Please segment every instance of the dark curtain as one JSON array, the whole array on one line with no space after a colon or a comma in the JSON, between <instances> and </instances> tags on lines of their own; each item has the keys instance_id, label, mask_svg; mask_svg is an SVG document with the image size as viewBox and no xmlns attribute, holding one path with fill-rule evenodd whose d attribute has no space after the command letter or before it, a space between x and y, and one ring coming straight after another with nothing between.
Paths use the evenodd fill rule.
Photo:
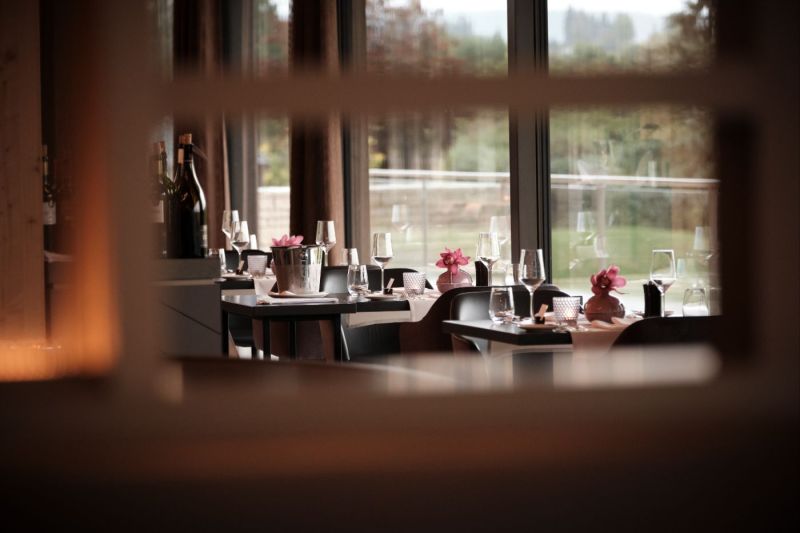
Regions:
<instances>
[{"instance_id":1,"label":"dark curtain","mask_svg":"<svg viewBox=\"0 0 800 533\"><path fill-rule=\"evenodd\" d=\"M174 0L174 35L173 40L175 73L212 77L221 72L223 55L222 14L223 3L219 0ZM208 233L209 249L225 247L224 235L220 231L220 223L225 204L225 183L227 183L228 163L226 159L224 116L207 116L203 117L175 117L175 134L192 133L194 143L198 150L195 157L196 170L207 199Z\"/></svg>"},{"instance_id":2,"label":"dark curtain","mask_svg":"<svg viewBox=\"0 0 800 533\"><path fill-rule=\"evenodd\" d=\"M330 265L339 262L345 234L344 221L344 194L342 168L341 127L339 115L332 115L326 118L304 119L291 117L291 151L290 226L292 234L303 234L306 242L314 242L317 220L334 220L338 243L330 255ZM339 63L336 2L329 0L292 1L292 23L290 39L290 58L292 71L314 71L330 74L339 73Z\"/></svg>"}]
</instances>

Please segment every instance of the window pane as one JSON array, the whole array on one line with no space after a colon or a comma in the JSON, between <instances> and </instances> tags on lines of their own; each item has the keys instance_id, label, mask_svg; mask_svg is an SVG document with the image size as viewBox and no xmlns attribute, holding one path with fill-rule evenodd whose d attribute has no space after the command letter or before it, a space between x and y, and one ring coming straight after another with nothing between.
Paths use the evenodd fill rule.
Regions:
<instances>
[{"instance_id":1,"label":"window pane","mask_svg":"<svg viewBox=\"0 0 800 533\"><path fill-rule=\"evenodd\" d=\"M284 117L268 117L261 115L255 122L256 195L257 221L256 229L260 248L268 248L272 238L289 232L289 211L290 205L289 190L290 149L289 120ZM253 4L254 15L253 24L253 71L255 76L260 77L287 73L289 63L289 21L290 11L289 0L255 0Z\"/></svg>"},{"instance_id":2,"label":"window pane","mask_svg":"<svg viewBox=\"0 0 800 533\"><path fill-rule=\"evenodd\" d=\"M630 311L643 309L643 284L649 277L652 249L674 248L679 279L667 293L667 309L681 313L683 291L694 284L716 289L716 211L718 186L711 163L711 116L707 110L675 106L616 108L551 109L551 206L553 281L567 292L591 296L590 275L611 264L617 264L630 284L619 297ZM550 59L555 70L655 69L680 65L682 54L688 54L686 65L703 65L712 54L706 2L669 2L637 3L636 11L598 12L599 4L576 1L550 3L551 42ZM690 42L683 42L692 27L698 32ZM606 7L626 5L621 0Z\"/></svg>"},{"instance_id":3,"label":"window pane","mask_svg":"<svg viewBox=\"0 0 800 533\"><path fill-rule=\"evenodd\" d=\"M551 72L607 72L613 70L641 70L654 71L674 69L703 68L711 62L713 55L713 23L711 7L712 0L664 0L644 2L633 0L616 0L612 2L598 2L594 0L549 0L548 5L548 25L550 68Z\"/></svg>"},{"instance_id":4,"label":"window pane","mask_svg":"<svg viewBox=\"0 0 800 533\"><path fill-rule=\"evenodd\" d=\"M443 272L434 265L444 247L461 248L466 255L474 256L478 232L489 230L492 216L505 217L499 227L507 227L510 206L509 185L509 131L507 111L490 110L451 110L446 112L373 117L369 120L370 190L370 224L372 232L393 232L394 254L391 266L407 266L427 271L431 280ZM408 72L433 75L466 73L484 75L505 75L507 71L507 17L505 0L473 2L459 1L391 1L367 0L367 68L373 72ZM504 228L504 256L510 258L510 232Z\"/></svg>"}]
</instances>

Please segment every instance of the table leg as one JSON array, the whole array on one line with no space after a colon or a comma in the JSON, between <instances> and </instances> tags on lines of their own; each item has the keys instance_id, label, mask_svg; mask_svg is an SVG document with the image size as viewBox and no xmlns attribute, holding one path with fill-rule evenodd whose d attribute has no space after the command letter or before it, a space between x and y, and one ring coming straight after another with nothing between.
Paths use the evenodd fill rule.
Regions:
<instances>
[{"instance_id":1,"label":"table leg","mask_svg":"<svg viewBox=\"0 0 800 533\"><path fill-rule=\"evenodd\" d=\"M221 327L220 329L222 354L225 356L229 356L229 333L228 314L225 310L221 310Z\"/></svg>"},{"instance_id":2,"label":"table leg","mask_svg":"<svg viewBox=\"0 0 800 533\"><path fill-rule=\"evenodd\" d=\"M263 343L264 359L268 361L271 359L271 353L270 330L270 322L266 319L262 319L262 331ZM254 342L253 354L254 354L253 358L255 358L255 354L257 353Z\"/></svg>"},{"instance_id":3,"label":"table leg","mask_svg":"<svg viewBox=\"0 0 800 533\"><path fill-rule=\"evenodd\" d=\"M288 344L289 354L292 359L297 359L297 341L296 337L297 333L296 321L288 321Z\"/></svg>"},{"instance_id":4,"label":"table leg","mask_svg":"<svg viewBox=\"0 0 800 533\"><path fill-rule=\"evenodd\" d=\"M334 352L334 360L337 362L342 362L344 359L342 346L342 342L341 315L336 314L331 320L333 330Z\"/></svg>"}]
</instances>

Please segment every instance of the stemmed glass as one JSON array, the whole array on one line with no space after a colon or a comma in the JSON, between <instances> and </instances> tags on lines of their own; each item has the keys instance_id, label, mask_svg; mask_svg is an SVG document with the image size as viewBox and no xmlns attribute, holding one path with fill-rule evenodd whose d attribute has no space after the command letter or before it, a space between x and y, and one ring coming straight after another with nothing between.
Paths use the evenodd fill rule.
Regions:
<instances>
[{"instance_id":1,"label":"stemmed glass","mask_svg":"<svg viewBox=\"0 0 800 533\"><path fill-rule=\"evenodd\" d=\"M334 221L330 220L318 220L316 227L316 238L315 240L316 244L322 247L324 252L324 265L329 266L328 255L330 249L336 244L336 237L334 225Z\"/></svg>"},{"instance_id":2,"label":"stemmed glass","mask_svg":"<svg viewBox=\"0 0 800 533\"><path fill-rule=\"evenodd\" d=\"M222 231L228 241L232 238L233 223L239 221L239 215L238 210L224 210L223 213L221 228Z\"/></svg>"},{"instance_id":3,"label":"stemmed glass","mask_svg":"<svg viewBox=\"0 0 800 533\"><path fill-rule=\"evenodd\" d=\"M500 252L500 259L497 263L502 269L506 262L506 258L510 260L510 247L507 249L506 245L510 242L511 234L509 220L509 216L492 216L490 219L490 224L489 231L497 234Z\"/></svg>"},{"instance_id":4,"label":"stemmed glass","mask_svg":"<svg viewBox=\"0 0 800 533\"><path fill-rule=\"evenodd\" d=\"M405 232L410 226L410 221L408 205L404 204L392 204L391 222L392 226L400 232Z\"/></svg>"},{"instance_id":5,"label":"stemmed glass","mask_svg":"<svg viewBox=\"0 0 800 533\"><path fill-rule=\"evenodd\" d=\"M479 240L476 253L476 257L487 266L488 272L488 280L490 287L493 283L492 273L493 265L500 259L500 248L497 233L493 232L481 232L479 235Z\"/></svg>"},{"instance_id":6,"label":"stemmed glass","mask_svg":"<svg viewBox=\"0 0 800 533\"><path fill-rule=\"evenodd\" d=\"M650 273L650 279L658 288L661 295L661 317L666 316L665 301L665 295L667 291L677 278L674 251L671 249L654 249L652 252L652 257Z\"/></svg>"},{"instance_id":7,"label":"stemmed glass","mask_svg":"<svg viewBox=\"0 0 800 533\"><path fill-rule=\"evenodd\" d=\"M237 221L232 224L232 231L231 244L238 254L238 265L242 265L241 252L250 244L250 234L247 221Z\"/></svg>"},{"instance_id":8,"label":"stemmed glass","mask_svg":"<svg viewBox=\"0 0 800 533\"><path fill-rule=\"evenodd\" d=\"M384 273L385 265L389 263L393 256L391 233L373 233L372 254L372 258L373 262L380 266L381 272L381 291L384 287Z\"/></svg>"},{"instance_id":9,"label":"stemmed glass","mask_svg":"<svg viewBox=\"0 0 800 533\"><path fill-rule=\"evenodd\" d=\"M542 249L522 249L520 256L519 274L520 280L530 294L530 314L531 320L533 323L535 314L534 305L534 291L546 280L546 274Z\"/></svg>"}]
</instances>

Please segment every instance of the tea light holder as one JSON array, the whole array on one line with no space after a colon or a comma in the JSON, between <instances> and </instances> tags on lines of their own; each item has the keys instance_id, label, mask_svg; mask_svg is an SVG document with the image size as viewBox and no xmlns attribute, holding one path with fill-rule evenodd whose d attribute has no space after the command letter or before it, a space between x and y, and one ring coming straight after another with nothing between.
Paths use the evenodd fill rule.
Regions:
<instances>
[{"instance_id":1,"label":"tea light holder","mask_svg":"<svg viewBox=\"0 0 800 533\"><path fill-rule=\"evenodd\" d=\"M558 324L566 323L570 327L576 327L581 303L581 297L554 297L553 300L554 315Z\"/></svg>"}]
</instances>

